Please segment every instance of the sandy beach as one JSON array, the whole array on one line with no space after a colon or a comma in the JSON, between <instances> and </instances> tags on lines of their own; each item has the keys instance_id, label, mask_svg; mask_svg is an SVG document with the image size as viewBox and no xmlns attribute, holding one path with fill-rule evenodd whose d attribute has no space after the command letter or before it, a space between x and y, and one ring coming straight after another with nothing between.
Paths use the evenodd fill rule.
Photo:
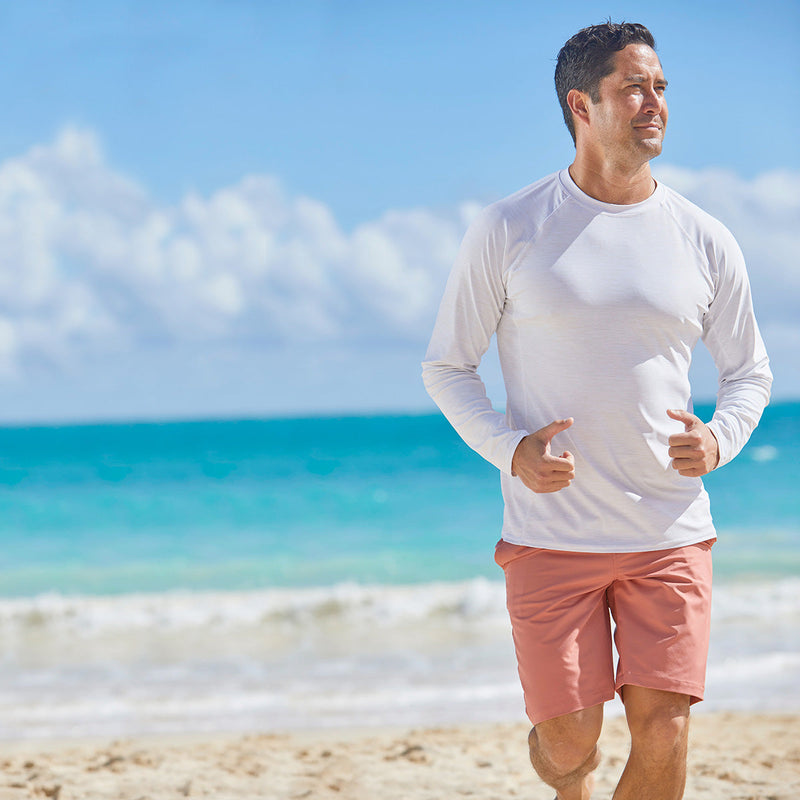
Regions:
<instances>
[{"instance_id":1,"label":"sandy beach","mask_svg":"<svg viewBox=\"0 0 800 800\"><path fill-rule=\"evenodd\" d=\"M286 734L203 734L125 739L111 742L32 742L1 745L0 799L49 798L56 800L164 800L192 797L244 800L261 797L276 800L345 798L352 800L438 800L460 796L488 800L519 797L528 800L552 800L552 792L537 781L528 764L525 751L526 725L505 723L451 727L301 732ZM685 798L701 800L796 800L800 795L800 716L787 714L700 713L693 718L690 772ZM604 760L599 772L597 798L609 798L625 759L628 745L623 719L607 720L602 739Z\"/></svg>"}]
</instances>

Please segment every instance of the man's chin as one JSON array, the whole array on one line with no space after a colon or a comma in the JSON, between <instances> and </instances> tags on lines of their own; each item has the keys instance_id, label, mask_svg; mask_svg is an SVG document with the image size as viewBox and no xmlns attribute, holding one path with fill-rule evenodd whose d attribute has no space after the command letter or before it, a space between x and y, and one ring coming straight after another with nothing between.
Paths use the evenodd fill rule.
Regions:
<instances>
[{"instance_id":1,"label":"man's chin","mask_svg":"<svg viewBox=\"0 0 800 800\"><path fill-rule=\"evenodd\" d=\"M648 154L651 159L661 154L662 151L663 141L660 137L655 138L641 140L639 143L639 147L640 151L643 151Z\"/></svg>"}]
</instances>

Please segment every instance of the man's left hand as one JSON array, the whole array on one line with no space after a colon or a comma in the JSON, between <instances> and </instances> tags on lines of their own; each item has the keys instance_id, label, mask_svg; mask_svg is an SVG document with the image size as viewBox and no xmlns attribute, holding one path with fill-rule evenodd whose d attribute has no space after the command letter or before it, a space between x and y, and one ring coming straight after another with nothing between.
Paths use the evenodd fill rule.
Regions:
<instances>
[{"instance_id":1,"label":"man's left hand","mask_svg":"<svg viewBox=\"0 0 800 800\"><path fill-rule=\"evenodd\" d=\"M712 471L719 464L719 450L718 443L714 435L705 423L696 416L685 410L677 410L669 409L666 414L671 418L684 423L686 431L669 436L669 455L672 460L672 467L678 471L681 475L689 477L699 477Z\"/></svg>"}]
</instances>

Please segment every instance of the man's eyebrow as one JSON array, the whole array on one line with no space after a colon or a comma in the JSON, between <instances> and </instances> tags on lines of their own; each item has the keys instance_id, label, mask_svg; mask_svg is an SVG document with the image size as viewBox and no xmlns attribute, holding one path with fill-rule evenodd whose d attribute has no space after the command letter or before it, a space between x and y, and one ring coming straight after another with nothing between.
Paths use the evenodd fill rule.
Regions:
<instances>
[{"instance_id":1,"label":"man's eyebrow","mask_svg":"<svg viewBox=\"0 0 800 800\"><path fill-rule=\"evenodd\" d=\"M624 78L624 82L643 82L647 80L647 76L640 74L632 74L634 75L629 75ZM654 83L656 83L664 86L668 86L668 82L664 77L659 77L654 79Z\"/></svg>"}]
</instances>

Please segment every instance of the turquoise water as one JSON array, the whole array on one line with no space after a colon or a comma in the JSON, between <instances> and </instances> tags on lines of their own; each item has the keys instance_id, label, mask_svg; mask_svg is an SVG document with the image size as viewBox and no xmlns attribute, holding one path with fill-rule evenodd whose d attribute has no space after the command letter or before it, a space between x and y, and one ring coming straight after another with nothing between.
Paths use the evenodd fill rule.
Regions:
<instances>
[{"instance_id":1,"label":"turquoise water","mask_svg":"<svg viewBox=\"0 0 800 800\"><path fill-rule=\"evenodd\" d=\"M440 415L422 416L47 427L0 429L0 596L24 596L48 592L106 594L175 589L239 589L323 585L340 582L407 583L497 576L491 554L500 526L502 509L496 470L466 448ZM719 535L717 574L721 577L800 575L800 468L794 454L800 450L800 403L770 406L746 450L732 463L706 478Z\"/></svg>"},{"instance_id":2,"label":"turquoise water","mask_svg":"<svg viewBox=\"0 0 800 800\"><path fill-rule=\"evenodd\" d=\"M500 573L492 560L502 512L497 471L465 447L440 415L0 429L0 740L74 736L125 736L139 733L214 730L273 730L299 727L385 725L522 719L522 705ZM797 498L800 403L773 405L739 459L706 478L718 531L706 709L800 709L800 505Z\"/></svg>"}]
</instances>

